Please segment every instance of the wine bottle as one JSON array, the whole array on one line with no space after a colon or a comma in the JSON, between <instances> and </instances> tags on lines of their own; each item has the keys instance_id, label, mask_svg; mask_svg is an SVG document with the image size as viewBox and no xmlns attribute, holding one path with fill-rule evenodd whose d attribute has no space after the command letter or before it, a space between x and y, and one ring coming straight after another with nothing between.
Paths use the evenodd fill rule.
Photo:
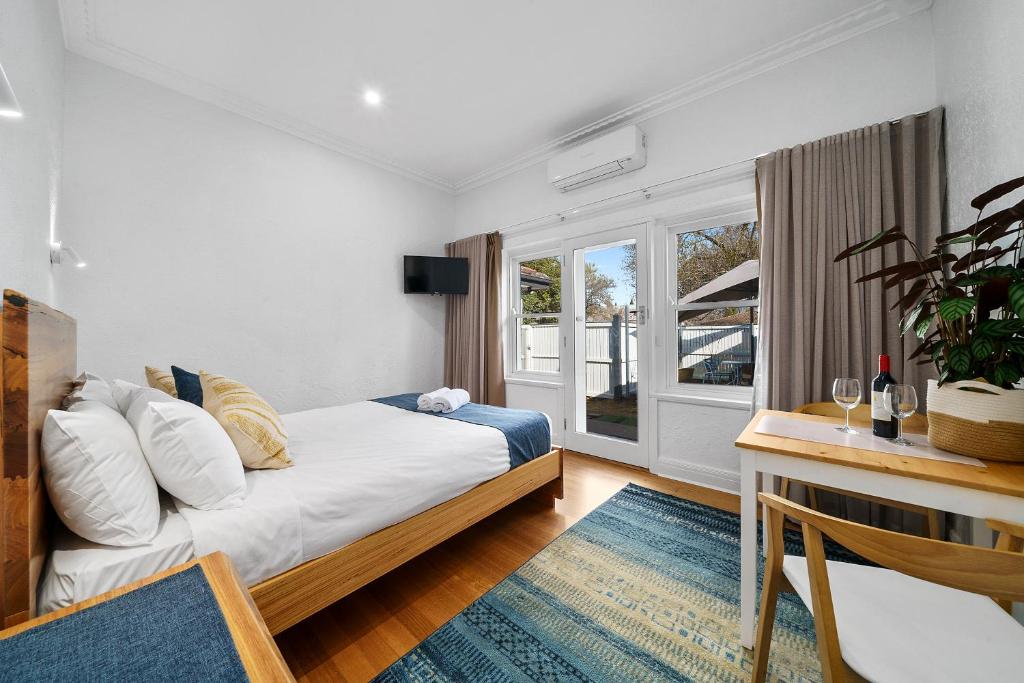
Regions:
<instances>
[{"instance_id":1,"label":"wine bottle","mask_svg":"<svg viewBox=\"0 0 1024 683\"><path fill-rule=\"evenodd\" d=\"M897 419L893 417L884 403L883 394L886 386L897 383L895 379L890 373L890 358L888 354L880 354L878 362L879 372L872 382L871 404L872 426L872 433L876 436L888 439L896 438L898 431Z\"/></svg>"}]
</instances>

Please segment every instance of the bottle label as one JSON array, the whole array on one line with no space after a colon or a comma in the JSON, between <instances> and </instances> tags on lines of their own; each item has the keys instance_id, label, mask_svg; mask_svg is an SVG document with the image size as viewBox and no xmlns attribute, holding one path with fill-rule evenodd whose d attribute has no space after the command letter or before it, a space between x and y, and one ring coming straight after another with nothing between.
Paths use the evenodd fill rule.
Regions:
<instances>
[{"instance_id":1,"label":"bottle label","mask_svg":"<svg viewBox=\"0 0 1024 683\"><path fill-rule=\"evenodd\" d=\"M871 402L871 412L873 420L879 420L887 422L891 420L892 416L885 406L883 398L883 392L879 391L872 391Z\"/></svg>"}]
</instances>

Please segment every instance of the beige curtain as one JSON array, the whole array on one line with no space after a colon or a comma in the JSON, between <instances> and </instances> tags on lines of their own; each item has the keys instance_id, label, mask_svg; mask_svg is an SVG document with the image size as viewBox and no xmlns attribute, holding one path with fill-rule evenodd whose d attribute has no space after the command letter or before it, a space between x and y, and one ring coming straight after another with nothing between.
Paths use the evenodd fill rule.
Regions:
<instances>
[{"instance_id":1,"label":"beige curtain","mask_svg":"<svg viewBox=\"0 0 1024 683\"><path fill-rule=\"evenodd\" d=\"M496 232L466 238L446 245L446 256L469 259L469 290L467 295L448 295L446 311L444 381L447 386L465 388L474 402L505 406L505 393L499 305L501 262L501 235Z\"/></svg>"},{"instance_id":2,"label":"beige curtain","mask_svg":"<svg viewBox=\"0 0 1024 683\"><path fill-rule=\"evenodd\" d=\"M944 207L945 173L942 107L926 114L878 124L773 153L757 160L756 169L762 242L760 288L761 296L758 406L787 410L808 402L831 401L831 385L835 377L860 378L868 401L871 379L877 372L877 355L888 352L892 359L892 373L899 381L917 385L923 412L927 379L934 376L932 366L904 360L916 347L916 340L899 335L899 312L890 309L903 293L902 287L885 290L880 280L854 285L856 278L893 262L907 247L898 243L837 264L832 259L845 248L897 224L926 251L941 228ZM878 522L878 507L852 516ZM889 520L886 526L901 526L901 520Z\"/></svg>"}]
</instances>

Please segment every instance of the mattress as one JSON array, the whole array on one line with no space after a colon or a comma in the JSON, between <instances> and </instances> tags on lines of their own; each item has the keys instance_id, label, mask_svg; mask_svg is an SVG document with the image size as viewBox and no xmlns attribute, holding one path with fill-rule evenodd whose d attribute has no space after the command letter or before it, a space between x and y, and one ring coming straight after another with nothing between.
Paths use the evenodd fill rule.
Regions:
<instances>
[{"instance_id":1,"label":"mattress","mask_svg":"<svg viewBox=\"0 0 1024 683\"><path fill-rule=\"evenodd\" d=\"M247 496L244 506L231 510L198 510L178 502L165 506L160 532L151 544L134 548L116 548L89 543L67 532L56 543L40 591L40 610L49 610L84 599L192 558L220 550L227 554L248 586L333 551L370 534L438 505L510 470L508 443L499 429L407 411L370 401L283 415L294 466L284 470L246 470Z\"/></svg>"},{"instance_id":2,"label":"mattress","mask_svg":"<svg viewBox=\"0 0 1024 683\"><path fill-rule=\"evenodd\" d=\"M42 614L100 594L194 558L191 529L168 495L161 497L161 518L158 533L149 544L131 547L117 547L99 544L83 539L60 524L50 541L50 552L38 595L38 611Z\"/></svg>"}]
</instances>

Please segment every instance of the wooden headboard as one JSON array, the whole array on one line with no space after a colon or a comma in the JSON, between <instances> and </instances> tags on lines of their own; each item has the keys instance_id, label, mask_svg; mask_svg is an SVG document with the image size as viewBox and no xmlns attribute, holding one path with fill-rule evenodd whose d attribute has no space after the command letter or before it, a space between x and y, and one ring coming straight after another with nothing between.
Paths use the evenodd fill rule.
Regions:
<instances>
[{"instance_id":1,"label":"wooden headboard","mask_svg":"<svg viewBox=\"0 0 1024 683\"><path fill-rule=\"evenodd\" d=\"M77 365L76 324L74 319L12 290L4 290L0 329L0 463L3 478L0 494L2 525L0 532L0 615L3 627L10 627L36 615L36 589L46 555L46 495L40 467L40 440L43 423L49 409L58 407L71 388Z\"/></svg>"}]
</instances>

